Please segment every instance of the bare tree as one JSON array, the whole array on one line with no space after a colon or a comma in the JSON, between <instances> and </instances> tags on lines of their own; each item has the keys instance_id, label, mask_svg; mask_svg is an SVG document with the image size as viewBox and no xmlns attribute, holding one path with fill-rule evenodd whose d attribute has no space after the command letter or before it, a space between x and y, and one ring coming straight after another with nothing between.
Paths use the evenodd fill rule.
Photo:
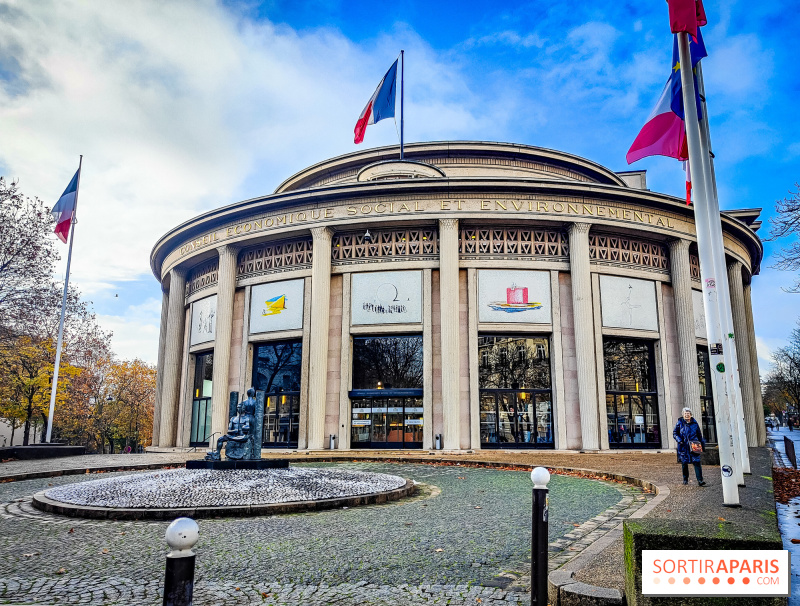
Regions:
<instances>
[{"instance_id":1,"label":"bare tree","mask_svg":"<svg viewBox=\"0 0 800 606\"><path fill-rule=\"evenodd\" d=\"M787 345L776 350L772 356L773 368L767 378L766 383L773 391L777 391L783 402L800 409L800 321L798 321L798 327L792 330L789 337L789 341Z\"/></svg>"},{"instance_id":2,"label":"bare tree","mask_svg":"<svg viewBox=\"0 0 800 606\"><path fill-rule=\"evenodd\" d=\"M789 192L789 196L776 202L777 216L770 219L771 226L769 242L785 237L794 238L789 244L775 253L777 260L773 267L780 270L793 271L800 271L800 184L795 183L795 190ZM798 277L792 287L786 290L790 292L800 293L800 277Z\"/></svg>"}]
</instances>

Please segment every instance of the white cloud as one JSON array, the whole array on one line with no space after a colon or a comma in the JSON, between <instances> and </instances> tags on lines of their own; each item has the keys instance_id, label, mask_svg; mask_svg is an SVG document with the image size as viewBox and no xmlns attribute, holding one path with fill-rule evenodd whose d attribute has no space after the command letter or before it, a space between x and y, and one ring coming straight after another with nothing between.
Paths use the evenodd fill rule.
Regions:
<instances>
[{"instance_id":1,"label":"white cloud","mask_svg":"<svg viewBox=\"0 0 800 606\"><path fill-rule=\"evenodd\" d=\"M253 22L210 0L195 3L13 2L4 14L0 53L19 63L15 86L0 78L0 162L10 176L19 178L22 190L54 203L74 172L80 152L84 156L72 279L92 291L147 274L151 247L163 233L199 212L249 197L266 194L296 170L327 157L353 150L352 130L360 110L403 43L413 58L415 86L406 94L407 115L419 117L408 138L448 138L503 121L499 108L487 111L459 75L459 67L441 58L410 30L399 28L393 33L357 46L336 30L320 29L300 32L268 22ZM397 143L397 134L389 121L368 130L367 145Z\"/></svg>"},{"instance_id":2,"label":"white cloud","mask_svg":"<svg viewBox=\"0 0 800 606\"><path fill-rule=\"evenodd\" d=\"M162 302L154 298L149 298L142 303L129 306L122 315L97 315L98 322L106 330L113 331L112 342L112 350L122 359L140 358L149 363L155 364L157 360L161 306Z\"/></svg>"},{"instance_id":3,"label":"white cloud","mask_svg":"<svg viewBox=\"0 0 800 606\"><path fill-rule=\"evenodd\" d=\"M533 48L542 48L547 41L536 32L524 35L512 30L505 30L477 38L467 40L464 44L465 48L482 45L493 45L497 44L504 45L526 49Z\"/></svg>"}]
</instances>

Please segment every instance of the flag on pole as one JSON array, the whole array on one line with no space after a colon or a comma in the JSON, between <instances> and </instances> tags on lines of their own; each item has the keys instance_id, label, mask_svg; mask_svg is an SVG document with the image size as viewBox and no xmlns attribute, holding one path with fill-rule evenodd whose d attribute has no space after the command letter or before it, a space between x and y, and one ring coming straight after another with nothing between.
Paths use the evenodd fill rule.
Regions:
<instances>
[{"instance_id":1,"label":"flag on pole","mask_svg":"<svg viewBox=\"0 0 800 606\"><path fill-rule=\"evenodd\" d=\"M363 142L366 127L386 118L391 118L395 116L395 104L398 60L396 60L385 75L359 117L354 130L354 144Z\"/></svg>"},{"instance_id":2,"label":"flag on pole","mask_svg":"<svg viewBox=\"0 0 800 606\"><path fill-rule=\"evenodd\" d=\"M629 164L648 156L660 155L674 158L683 161L688 159L688 151L686 139L682 98L682 88L678 55L677 36L674 36L674 45L672 67L672 72L666 83L657 103L626 155L626 159ZM702 38L698 30L697 40L690 38L690 47L693 66L707 55ZM700 96L696 96L699 117L700 115Z\"/></svg>"},{"instance_id":3,"label":"flag on pole","mask_svg":"<svg viewBox=\"0 0 800 606\"><path fill-rule=\"evenodd\" d=\"M691 203L691 192L692 188L690 167L688 159L683 162L683 167L685 171L686 175L686 203L688 207Z\"/></svg>"},{"instance_id":4,"label":"flag on pole","mask_svg":"<svg viewBox=\"0 0 800 606\"><path fill-rule=\"evenodd\" d=\"M56 223L55 233L62 242L66 244L69 233L75 207L80 169L74 174L74 176L54 207L51 212Z\"/></svg>"},{"instance_id":5,"label":"flag on pole","mask_svg":"<svg viewBox=\"0 0 800 606\"><path fill-rule=\"evenodd\" d=\"M669 14L671 29L672 33L686 32L695 38L698 31L698 27L706 25L707 21L703 5L702 0L667 0L669 9Z\"/></svg>"}]
</instances>

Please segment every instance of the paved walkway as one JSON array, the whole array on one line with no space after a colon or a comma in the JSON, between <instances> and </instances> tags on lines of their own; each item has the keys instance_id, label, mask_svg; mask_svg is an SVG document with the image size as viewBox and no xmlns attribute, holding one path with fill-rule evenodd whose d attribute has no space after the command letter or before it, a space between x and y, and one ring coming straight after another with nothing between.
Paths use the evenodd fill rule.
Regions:
<instances>
[{"instance_id":1,"label":"paved walkway","mask_svg":"<svg viewBox=\"0 0 800 606\"><path fill-rule=\"evenodd\" d=\"M624 584L621 542L621 520L628 516L653 516L719 524L719 518L738 526L774 520L775 508L771 493L769 450L751 449L753 475L747 478L747 488L741 489L742 509L722 508L719 467L706 468L705 475L710 487L683 486L674 452L618 452L592 453L479 451L474 453L419 452L272 453L268 456L289 458L299 462L321 457L347 463L366 458L439 463L451 467L456 479L466 477L470 464L492 463L505 466L543 466L602 471L637 478L658 486L659 496L643 493L618 494L613 504L600 512L573 521L573 529L556 537L551 544L551 567L561 565L576 572L577 580L621 590ZM273 577L274 583L232 584L228 579L205 576L198 581L197 604L328 604L337 597L340 604L527 604L528 578L522 565L510 566L508 575L495 575L493 582L443 584L419 582L403 583L411 579L402 576L403 564L383 563L387 570L397 569L398 574L387 584L348 581L343 577L327 586L323 583ZM24 553L15 567L0 569L0 602L12 594L33 603L50 603L34 596L62 592L61 603L156 603L158 584L151 582L152 576L138 575L132 578L148 578L147 584L122 575L97 583L94 576L71 569L63 578L56 575L58 569L49 571L49 577L17 585ZM0 464L0 480L26 473L73 472L106 466L119 467L178 464L188 457L181 453L150 453L142 455L100 455L43 461L19 461ZM37 518L42 522L75 528L92 522L59 518L46 520L24 500L25 489L0 515ZM318 548L328 549L335 561L338 546L325 543L317 534L304 532L286 549L300 559L307 554L300 542L310 541ZM493 541L501 543L520 529L529 546L528 521L521 520L515 525L487 530ZM150 536L148 557L157 560L163 541L163 524L148 532L140 522L137 532ZM441 529L439 536L449 536L470 530L471 518ZM349 570L352 577L361 567L375 565L373 552ZM364 543L389 530L372 525L363 538ZM562 490L554 481L550 486L553 500ZM530 480L524 489L529 511ZM78 478L53 478L53 482L74 481ZM135 591L141 593L141 601L130 601ZM235 557L240 538L230 546ZM240 520L236 527L245 529L248 522ZM319 532L325 534L327 527L320 525ZM248 563L239 563L247 571Z\"/></svg>"},{"instance_id":2,"label":"paved walkway","mask_svg":"<svg viewBox=\"0 0 800 606\"><path fill-rule=\"evenodd\" d=\"M528 473L453 465L352 462L352 457L336 464L396 474L423 482L422 495L398 503L300 515L201 521L201 541L198 545L197 604L343 604L527 604L527 577L530 529L530 481ZM25 603L158 604L164 552L164 523L81 520L46 514L32 508L29 495L48 486L97 478L81 474L0 483L0 602ZM556 476L551 481L551 530L553 566L574 558L626 516L646 506L647 495L629 485ZM87 465L62 459L11 470L15 473L78 470ZM110 459L104 462L119 469L119 460Z\"/></svg>"}]
</instances>

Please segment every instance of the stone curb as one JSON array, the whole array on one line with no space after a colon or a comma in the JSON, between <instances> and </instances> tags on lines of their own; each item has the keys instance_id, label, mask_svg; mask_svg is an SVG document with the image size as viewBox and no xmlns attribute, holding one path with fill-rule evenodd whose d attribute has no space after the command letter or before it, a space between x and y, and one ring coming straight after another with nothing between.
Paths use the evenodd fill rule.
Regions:
<instances>
[{"instance_id":1,"label":"stone curb","mask_svg":"<svg viewBox=\"0 0 800 606\"><path fill-rule=\"evenodd\" d=\"M162 462L160 463L155 463L124 465L114 465L86 467L81 467L52 470L48 470L7 475L0 475L0 483L12 482L63 476L91 474L91 473L133 471L154 470L168 468L179 468L184 467L185 463L179 462L168 463Z\"/></svg>"},{"instance_id":2,"label":"stone curb","mask_svg":"<svg viewBox=\"0 0 800 606\"><path fill-rule=\"evenodd\" d=\"M324 510L336 508L378 504L394 501L411 495L415 492L416 486L413 481L407 479L405 485L397 489L368 494L317 500L221 507L169 508L129 508L95 507L71 504L53 500L46 496L44 490L33 495L32 506L42 511L78 518L121 520L170 520L183 516L197 519L206 518L233 517L273 515Z\"/></svg>"},{"instance_id":3,"label":"stone curb","mask_svg":"<svg viewBox=\"0 0 800 606\"><path fill-rule=\"evenodd\" d=\"M577 581L573 577L575 572L564 570L555 570L548 575L548 599L550 606L624 606L625 600L619 590L594 586Z\"/></svg>"}]
</instances>

